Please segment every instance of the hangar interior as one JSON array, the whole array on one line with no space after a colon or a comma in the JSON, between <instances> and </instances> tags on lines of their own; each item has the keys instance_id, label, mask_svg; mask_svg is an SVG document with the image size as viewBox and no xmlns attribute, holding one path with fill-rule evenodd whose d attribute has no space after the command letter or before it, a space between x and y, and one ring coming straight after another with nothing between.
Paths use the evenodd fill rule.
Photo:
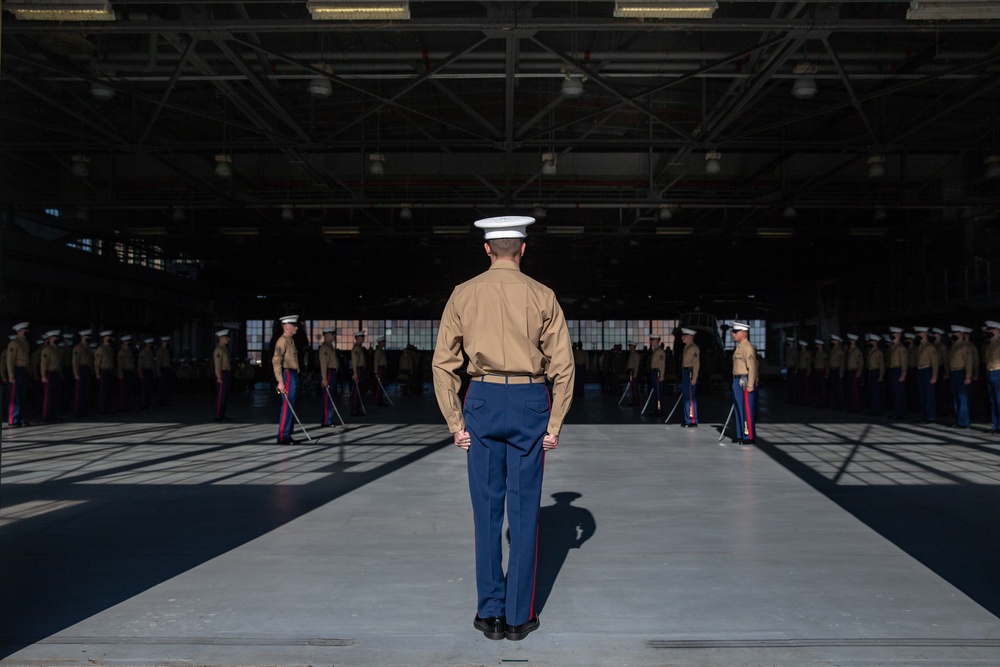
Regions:
<instances>
[{"instance_id":1,"label":"hangar interior","mask_svg":"<svg viewBox=\"0 0 1000 667\"><path fill-rule=\"evenodd\" d=\"M811 335L930 317L978 315L1000 292L997 185L1000 181L1000 52L994 3L828 2L709 2L699 18L631 18L614 2L409 2L405 18L325 21L322 4L299 0L62 2L110 7L106 20L29 20L25 0L7 0L3 20L0 150L3 157L2 317L15 321L27 317L69 328L86 324L205 338L218 323L275 318L290 308L312 318L436 319L452 285L480 271L485 261L470 223L481 216L534 214L525 271L557 290L570 319L674 318L691 310L798 326Z\"/></svg>"}]
</instances>

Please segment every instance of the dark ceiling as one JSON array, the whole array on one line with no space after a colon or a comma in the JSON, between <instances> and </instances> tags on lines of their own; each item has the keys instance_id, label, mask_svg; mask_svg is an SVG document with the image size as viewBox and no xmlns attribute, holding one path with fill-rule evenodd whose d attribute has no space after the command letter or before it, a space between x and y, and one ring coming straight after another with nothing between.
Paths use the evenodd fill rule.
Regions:
<instances>
[{"instance_id":1,"label":"dark ceiling","mask_svg":"<svg viewBox=\"0 0 1000 667\"><path fill-rule=\"evenodd\" d=\"M721 2L712 20L630 20L613 18L613 2L410 2L412 19L394 23L313 21L304 1L150 2L113 2L118 20L98 23L48 23L3 17L0 144L2 201L9 211L38 219L43 209L60 208L58 224L76 236L144 240L171 258L181 255L206 260L205 278L246 293L345 301L360 299L374 308L423 299L435 310L452 285L484 267L479 236L447 234L481 217L546 209L531 233L525 269L565 295L569 312L610 297L629 308L678 309L897 262L916 265L961 263L973 247L997 253L998 179L987 179L985 159L999 152L1000 21L907 21L908 2ZM816 96L798 100L791 90L804 64L815 66ZM579 98L561 93L566 73L586 77ZM317 97L308 90L320 74L330 82L331 94ZM73 176L74 155L89 159L87 177ZM231 160L232 177L216 176L217 155ZM872 155L884 156L884 176L868 175ZM384 175L370 174L370 154L384 155ZM720 153L720 173L705 173L710 151ZM542 174L543 156L556 154L556 174ZM109 100L94 97L94 83L115 91Z\"/></svg>"}]
</instances>

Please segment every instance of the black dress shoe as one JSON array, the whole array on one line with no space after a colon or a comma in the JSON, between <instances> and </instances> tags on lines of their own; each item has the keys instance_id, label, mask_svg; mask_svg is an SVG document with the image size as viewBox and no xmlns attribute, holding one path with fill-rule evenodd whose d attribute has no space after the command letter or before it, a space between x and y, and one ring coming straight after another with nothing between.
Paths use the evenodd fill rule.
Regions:
<instances>
[{"instance_id":1,"label":"black dress shoe","mask_svg":"<svg viewBox=\"0 0 1000 667\"><path fill-rule=\"evenodd\" d=\"M505 638L507 625L503 616L480 618L477 613L474 620L474 627L483 633L486 638L493 640L501 640Z\"/></svg>"},{"instance_id":2,"label":"black dress shoe","mask_svg":"<svg viewBox=\"0 0 1000 667\"><path fill-rule=\"evenodd\" d=\"M736 438L732 438L731 441L732 444L743 444L744 441L742 439Z\"/></svg>"},{"instance_id":3,"label":"black dress shoe","mask_svg":"<svg viewBox=\"0 0 1000 667\"><path fill-rule=\"evenodd\" d=\"M515 626L507 625L505 635L508 640L517 641L524 639L529 633L539 628L540 624L539 618L536 615L523 624Z\"/></svg>"},{"instance_id":4,"label":"black dress shoe","mask_svg":"<svg viewBox=\"0 0 1000 667\"><path fill-rule=\"evenodd\" d=\"M278 439L277 444L281 445L285 445L298 444L297 441L291 438L289 438L285 440L279 440Z\"/></svg>"}]
</instances>

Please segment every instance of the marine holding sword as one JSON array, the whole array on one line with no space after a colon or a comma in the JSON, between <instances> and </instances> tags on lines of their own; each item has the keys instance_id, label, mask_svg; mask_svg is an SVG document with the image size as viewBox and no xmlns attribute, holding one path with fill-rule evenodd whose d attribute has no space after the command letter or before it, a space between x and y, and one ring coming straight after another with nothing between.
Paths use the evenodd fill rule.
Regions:
<instances>
[{"instance_id":1,"label":"marine holding sword","mask_svg":"<svg viewBox=\"0 0 1000 667\"><path fill-rule=\"evenodd\" d=\"M294 406L299 391L299 362L297 348L293 338L298 328L298 315L291 315L280 318L283 332L281 337L276 342L272 360L272 364L277 382L277 391L283 397L279 421L278 444L295 444L291 436L295 421Z\"/></svg>"}]
</instances>

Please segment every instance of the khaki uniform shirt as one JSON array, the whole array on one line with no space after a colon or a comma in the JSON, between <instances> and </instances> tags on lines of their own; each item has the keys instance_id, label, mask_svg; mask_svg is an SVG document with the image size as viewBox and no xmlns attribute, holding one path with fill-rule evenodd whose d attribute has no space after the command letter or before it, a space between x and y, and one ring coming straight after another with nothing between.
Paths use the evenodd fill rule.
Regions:
<instances>
[{"instance_id":1,"label":"khaki uniform shirt","mask_svg":"<svg viewBox=\"0 0 1000 667\"><path fill-rule=\"evenodd\" d=\"M660 377L663 378L666 370L666 353L664 349L657 347L652 351L650 359L650 370L654 370L658 371Z\"/></svg>"},{"instance_id":2,"label":"khaki uniform shirt","mask_svg":"<svg viewBox=\"0 0 1000 667\"><path fill-rule=\"evenodd\" d=\"M883 352L877 345L868 351L868 356L867 360L868 370L874 370L878 371L878 381L883 381L885 373L885 365Z\"/></svg>"},{"instance_id":3,"label":"khaki uniform shirt","mask_svg":"<svg viewBox=\"0 0 1000 667\"><path fill-rule=\"evenodd\" d=\"M169 348L162 346L156 350L155 355L157 374L158 377L162 370L171 368L172 361L171 358L171 354Z\"/></svg>"},{"instance_id":4,"label":"khaki uniform shirt","mask_svg":"<svg viewBox=\"0 0 1000 667\"><path fill-rule=\"evenodd\" d=\"M227 371L231 370L230 357L227 346L218 343L213 353L214 371L216 379L220 382L222 381L223 371Z\"/></svg>"},{"instance_id":5,"label":"khaki uniform shirt","mask_svg":"<svg viewBox=\"0 0 1000 667\"><path fill-rule=\"evenodd\" d=\"M798 358L797 367L799 371L803 370L808 374L812 372L813 361L811 352L807 349L801 349L798 354Z\"/></svg>"},{"instance_id":6,"label":"khaki uniform shirt","mask_svg":"<svg viewBox=\"0 0 1000 667\"><path fill-rule=\"evenodd\" d=\"M298 355L296 345L292 337L282 335L276 343L274 353L272 357L272 367L277 381L282 382L283 380L282 374L284 370L299 370L298 365Z\"/></svg>"},{"instance_id":7,"label":"khaki uniform shirt","mask_svg":"<svg viewBox=\"0 0 1000 667\"><path fill-rule=\"evenodd\" d=\"M150 347L144 347L140 352L138 358L138 367L140 370L153 370L155 375L155 353Z\"/></svg>"},{"instance_id":8,"label":"khaki uniform shirt","mask_svg":"<svg viewBox=\"0 0 1000 667\"><path fill-rule=\"evenodd\" d=\"M901 343L897 343L890 348L889 361L889 367L901 369L900 379L905 380L908 367L908 352L905 346Z\"/></svg>"},{"instance_id":9,"label":"khaki uniform shirt","mask_svg":"<svg viewBox=\"0 0 1000 667\"><path fill-rule=\"evenodd\" d=\"M829 353L822 349L820 349L815 352L813 360L813 367L816 372L826 374L829 364Z\"/></svg>"},{"instance_id":10,"label":"khaki uniform shirt","mask_svg":"<svg viewBox=\"0 0 1000 667\"><path fill-rule=\"evenodd\" d=\"M785 367L788 369L796 369L798 362L798 349L793 346L790 348L786 348L785 357Z\"/></svg>"},{"instance_id":11,"label":"khaki uniform shirt","mask_svg":"<svg viewBox=\"0 0 1000 667\"><path fill-rule=\"evenodd\" d=\"M95 375L99 375L101 370L113 370L115 361L114 353L110 345L101 344L94 353L94 369Z\"/></svg>"},{"instance_id":12,"label":"khaki uniform shirt","mask_svg":"<svg viewBox=\"0 0 1000 667\"><path fill-rule=\"evenodd\" d=\"M932 368L931 382L936 382L938 375L938 369L940 365L938 361L938 354L935 345L929 341L924 341L920 343L918 351L918 369L928 367Z\"/></svg>"},{"instance_id":13,"label":"khaki uniform shirt","mask_svg":"<svg viewBox=\"0 0 1000 667\"><path fill-rule=\"evenodd\" d=\"M692 382L696 382L700 371L700 348L694 343L685 346L682 353L682 368L690 368Z\"/></svg>"},{"instance_id":14,"label":"khaki uniform shirt","mask_svg":"<svg viewBox=\"0 0 1000 667\"><path fill-rule=\"evenodd\" d=\"M134 357L131 349L123 346L118 352L117 359L118 377L123 379L125 371L135 371L136 369L135 357Z\"/></svg>"},{"instance_id":15,"label":"khaki uniform shirt","mask_svg":"<svg viewBox=\"0 0 1000 667\"><path fill-rule=\"evenodd\" d=\"M965 341L961 341L956 343L951 347L949 357L949 369L954 371L961 370L965 370L965 379L971 379L975 368L974 347Z\"/></svg>"},{"instance_id":16,"label":"khaki uniform shirt","mask_svg":"<svg viewBox=\"0 0 1000 667\"><path fill-rule=\"evenodd\" d=\"M321 377L324 382L329 370L337 371L339 362L337 356L336 350L333 344L324 342L320 346L318 353Z\"/></svg>"},{"instance_id":17,"label":"khaki uniform shirt","mask_svg":"<svg viewBox=\"0 0 1000 667\"><path fill-rule=\"evenodd\" d=\"M843 345L841 344L837 344L833 346L832 345L829 356L829 366L830 370L838 370L842 376L846 368L846 357Z\"/></svg>"},{"instance_id":18,"label":"khaki uniform shirt","mask_svg":"<svg viewBox=\"0 0 1000 667\"><path fill-rule=\"evenodd\" d=\"M906 346L907 356L907 369L915 369L918 367L919 347L916 343L911 343Z\"/></svg>"},{"instance_id":19,"label":"khaki uniform shirt","mask_svg":"<svg viewBox=\"0 0 1000 667\"><path fill-rule=\"evenodd\" d=\"M943 342L936 342L932 343L937 353L937 362L940 367L940 374L943 379L949 379L949 366L948 362L949 356L949 347Z\"/></svg>"},{"instance_id":20,"label":"khaki uniform shirt","mask_svg":"<svg viewBox=\"0 0 1000 667\"><path fill-rule=\"evenodd\" d=\"M80 367L85 366L91 369L94 367L94 355L88 344L82 342L73 347L72 354L72 365L74 377L80 379Z\"/></svg>"},{"instance_id":21,"label":"khaki uniform shirt","mask_svg":"<svg viewBox=\"0 0 1000 667\"><path fill-rule=\"evenodd\" d=\"M43 346L40 356L40 370L42 377L46 377L49 372L60 372L62 368L62 356L60 348L54 344L48 343Z\"/></svg>"},{"instance_id":22,"label":"khaki uniform shirt","mask_svg":"<svg viewBox=\"0 0 1000 667\"><path fill-rule=\"evenodd\" d=\"M552 290L522 273L517 262L507 259L496 259L487 271L456 287L444 309L432 363L435 392L440 409L452 433L466 429L458 395L463 348L469 360L467 370L472 377L494 374L536 377L546 376L553 382L550 414L546 433L558 435L571 403L575 373L570 336L562 310Z\"/></svg>"},{"instance_id":23,"label":"khaki uniform shirt","mask_svg":"<svg viewBox=\"0 0 1000 667\"><path fill-rule=\"evenodd\" d=\"M640 366L641 358L638 350L630 350L628 354L626 366L626 370L632 374L637 374Z\"/></svg>"},{"instance_id":24,"label":"khaki uniform shirt","mask_svg":"<svg viewBox=\"0 0 1000 667\"><path fill-rule=\"evenodd\" d=\"M26 339L22 339L18 337L9 341L7 348L6 364L8 376L8 381L15 382L15 367L21 367L28 368L30 360L30 353L29 346Z\"/></svg>"},{"instance_id":25,"label":"khaki uniform shirt","mask_svg":"<svg viewBox=\"0 0 1000 667\"><path fill-rule=\"evenodd\" d=\"M373 361L375 368L383 367L387 367L387 356L384 348L376 347L373 353Z\"/></svg>"},{"instance_id":26,"label":"khaki uniform shirt","mask_svg":"<svg viewBox=\"0 0 1000 667\"><path fill-rule=\"evenodd\" d=\"M1000 370L1000 336L995 336L985 348L985 364L988 371Z\"/></svg>"},{"instance_id":27,"label":"khaki uniform shirt","mask_svg":"<svg viewBox=\"0 0 1000 667\"><path fill-rule=\"evenodd\" d=\"M747 390L753 389L756 385L758 380L758 371L756 351L753 345L747 340L743 340L736 347L733 354L733 367L732 372L734 376L741 375L747 375Z\"/></svg>"},{"instance_id":28,"label":"khaki uniform shirt","mask_svg":"<svg viewBox=\"0 0 1000 667\"><path fill-rule=\"evenodd\" d=\"M352 348L351 353L351 363L355 378L359 377L359 369L365 368L367 364L366 352L363 346L359 343L355 343Z\"/></svg>"},{"instance_id":29,"label":"khaki uniform shirt","mask_svg":"<svg viewBox=\"0 0 1000 667\"><path fill-rule=\"evenodd\" d=\"M853 344L847 351L847 358L846 367L849 372L860 373L864 366L864 357L860 348Z\"/></svg>"}]
</instances>

